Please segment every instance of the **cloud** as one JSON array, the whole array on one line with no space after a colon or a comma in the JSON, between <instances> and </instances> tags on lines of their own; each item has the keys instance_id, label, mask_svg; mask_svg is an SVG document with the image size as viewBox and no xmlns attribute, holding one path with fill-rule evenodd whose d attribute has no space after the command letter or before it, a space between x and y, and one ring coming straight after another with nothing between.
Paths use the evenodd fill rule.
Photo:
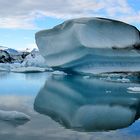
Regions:
<instances>
[{"instance_id":1,"label":"cloud","mask_svg":"<svg viewBox=\"0 0 140 140\"><path fill-rule=\"evenodd\" d=\"M0 18L0 28L15 28L30 29L35 29L36 28L35 25L34 26L32 19L30 22L27 17L27 19L25 18L10 17L11 18Z\"/></svg>"},{"instance_id":2,"label":"cloud","mask_svg":"<svg viewBox=\"0 0 140 140\"><path fill-rule=\"evenodd\" d=\"M28 29L32 29L36 28L35 24L35 20L38 18L45 17L50 16L48 17L53 17L57 18L66 19L79 17L96 16L100 16L109 18L113 18L126 21L126 22L131 23L135 20L136 23L140 23L140 11L134 9L127 0L75 0L74 1L68 0L41 0L37 1L31 0L21 0L23 1L15 0L4 0L0 0L0 28L17 28Z\"/></svg>"},{"instance_id":3,"label":"cloud","mask_svg":"<svg viewBox=\"0 0 140 140\"><path fill-rule=\"evenodd\" d=\"M29 45L28 43L26 47L31 49L29 50L34 50L32 49L37 48L37 45L34 43L29 43Z\"/></svg>"}]
</instances>

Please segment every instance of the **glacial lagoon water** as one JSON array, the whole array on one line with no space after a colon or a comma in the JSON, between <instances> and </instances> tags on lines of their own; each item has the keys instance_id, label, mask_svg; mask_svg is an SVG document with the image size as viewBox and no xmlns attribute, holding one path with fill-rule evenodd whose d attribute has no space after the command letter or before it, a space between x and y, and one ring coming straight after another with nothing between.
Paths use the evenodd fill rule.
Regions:
<instances>
[{"instance_id":1,"label":"glacial lagoon water","mask_svg":"<svg viewBox=\"0 0 140 140\"><path fill-rule=\"evenodd\" d=\"M140 113L140 91L134 91L130 89L138 89L140 86L139 79L138 75L128 77L116 75L106 76L99 77L99 76L94 77L82 76L75 76L53 75L47 72L41 73L14 73L0 72L0 110L5 111L16 111L24 113L29 116L30 116L30 120L26 122L17 124L12 122L12 124L10 120L0 120L0 140L61 140L122 140L126 139L131 140L140 140L140 123L139 119Z\"/></svg>"}]
</instances>

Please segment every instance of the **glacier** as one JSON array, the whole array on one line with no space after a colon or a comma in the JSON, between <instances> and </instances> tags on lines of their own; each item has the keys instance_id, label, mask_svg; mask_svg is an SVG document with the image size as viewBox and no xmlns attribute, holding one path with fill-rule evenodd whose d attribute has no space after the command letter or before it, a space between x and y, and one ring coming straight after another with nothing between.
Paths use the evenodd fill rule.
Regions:
<instances>
[{"instance_id":1,"label":"glacier","mask_svg":"<svg viewBox=\"0 0 140 140\"><path fill-rule=\"evenodd\" d=\"M140 118L140 94L135 94L129 93L128 88L134 85L134 83L126 83L103 80L95 77L93 78L91 77L87 79L80 76L76 76L68 75L66 76L61 75L57 76L53 76L46 80L45 84L39 92L35 99L34 104L34 109L38 112L42 114L46 115L50 117L55 121L66 128L71 129L78 131L103 131L119 129L124 128L129 126L133 123ZM136 86L140 84L135 84Z\"/></svg>"},{"instance_id":2,"label":"glacier","mask_svg":"<svg viewBox=\"0 0 140 140\"><path fill-rule=\"evenodd\" d=\"M78 18L69 20L68 20L59 25L58 25L51 29L45 30L40 31L35 34L36 43L42 55L45 58L48 65L53 68L63 70L70 73L74 72L79 73L95 74L109 72L128 72L140 71L140 33L138 29L133 26L123 22L110 19L102 18Z\"/></svg>"}]
</instances>

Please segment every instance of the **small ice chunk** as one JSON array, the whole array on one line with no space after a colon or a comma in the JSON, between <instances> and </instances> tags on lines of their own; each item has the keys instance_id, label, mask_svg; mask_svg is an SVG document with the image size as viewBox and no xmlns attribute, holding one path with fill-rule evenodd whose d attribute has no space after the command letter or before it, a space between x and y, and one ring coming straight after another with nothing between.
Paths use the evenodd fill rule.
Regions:
<instances>
[{"instance_id":1,"label":"small ice chunk","mask_svg":"<svg viewBox=\"0 0 140 140\"><path fill-rule=\"evenodd\" d=\"M106 93L110 93L112 92L107 90Z\"/></svg>"},{"instance_id":2,"label":"small ice chunk","mask_svg":"<svg viewBox=\"0 0 140 140\"><path fill-rule=\"evenodd\" d=\"M129 79L125 78L119 79L121 78L117 79L118 82L129 83L131 81Z\"/></svg>"},{"instance_id":3,"label":"small ice chunk","mask_svg":"<svg viewBox=\"0 0 140 140\"><path fill-rule=\"evenodd\" d=\"M20 125L25 123L30 120L30 116L27 115L21 112L15 111L8 111L0 110L0 120L3 121L4 121L15 124L15 125L19 124Z\"/></svg>"},{"instance_id":4,"label":"small ice chunk","mask_svg":"<svg viewBox=\"0 0 140 140\"><path fill-rule=\"evenodd\" d=\"M129 87L128 90L134 92L139 92L140 94L140 87Z\"/></svg>"},{"instance_id":5,"label":"small ice chunk","mask_svg":"<svg viewBox=\"0 0 140 140\"><path fill-rule=\"evenodd\" d=\"M83 76L84 79L89 79L91 77L89 76Z\"/></svg>"},{"instance_id":6,"label":"small ice chunk","mask_svg":"<svg viewBox=\"0 0 140 140\"><path fill-rule=\"evenodd\" d=\"M60 71L56 70L58 71L53 71L52 74L57 75L66 75L68 74L62 71Z\"/></svg>"},{"instance_id":7,"label":"small ice chunk","mask_svg":"<svg viewBox=\"0 0 140 140\"><path fill-rule=\"evenodd\" d=\"M47 70L44 68L37 67L31 66L29 67L22 67L12 68L11 71L14 72L18 72L16 73L20 72L18 73L23 73L26 72L24 73L33 72L43 72Z\"/></svg>"}]
</instances>

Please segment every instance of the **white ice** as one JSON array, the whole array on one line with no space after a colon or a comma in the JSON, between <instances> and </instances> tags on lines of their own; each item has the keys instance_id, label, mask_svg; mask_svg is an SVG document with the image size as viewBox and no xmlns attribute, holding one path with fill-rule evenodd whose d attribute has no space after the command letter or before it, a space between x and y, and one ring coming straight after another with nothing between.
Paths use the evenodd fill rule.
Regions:
<instances>
[{"instance_id":1,"label":"white ice","mask_svg":"<svg viewBox=\"0 0 140 140\"><path fill-rule=\"evenodd\" d=\"M138 93L136 92L140 93L140 87L130 87L128 88L129 92L135 92Z\"/></svg>"},{"instance_id":2,"label":"white ice","mask_svg":"<svg viewBox=\"0 0 140 140\"><path fill-rule=\"evenodd\" d=\"M30 116L29 116L24 113L17 111L10 111L0 110L0 120L7 121L17 121L15 120L19 121L17 120L25 121L23 120L27 121L25 120L29 121L30 120Z\"/></svg>"},{"instance_id":3,"label":"white ice","mask_svg":"<svg viewBox=\"0 0 140 140\"><path fill-rule=\"evenodd\" d=\"M47 63L50 67L57 67L62 69L66 69L72 71L83 73L95 73L93 74L106 72L127 71L140 71L140 62L139 64L140 57L139 53L140 41L140 33L135 27L125 23L113 20L106 19L100 18L81 18L77 19L69 20L49 30L44 30L36 33L36 42L39 49L41 53L45 58Z\"/></svg>"}]
</instances>

